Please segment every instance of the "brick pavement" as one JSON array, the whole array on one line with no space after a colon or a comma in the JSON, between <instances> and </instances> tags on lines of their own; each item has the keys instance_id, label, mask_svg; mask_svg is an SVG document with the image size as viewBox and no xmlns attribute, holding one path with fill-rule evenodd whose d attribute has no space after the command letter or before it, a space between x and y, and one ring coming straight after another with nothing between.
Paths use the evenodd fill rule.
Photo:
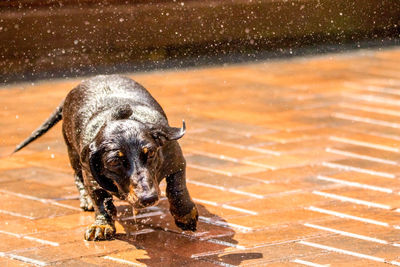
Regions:
<instances>
[{"instance_id":1,"label":"brick pavement","mask_svg":"<svg viewBox=\"0 0 400 267\"><path fill-rule=\"evenodd\" d=\"M367 266L400 265L400 134L400 48L327 55L323 56L190 70L155 72L130 75L149 89L164 108L172 125L180 125L182 117L187 121L188 131L181 142L188 164L188 187L200 210L200 221L197 233L182 232L174 224L165 199L157 206L149 208L133 219L131 209L124 202L117 202L119 213L116 240L104 242L83 242L83 230L93 219L93 213L79 211L79 202L59 125L19 153L9 156L12 149L46 118L78 80L60 80L10 85L0 89L0 238L0 266L60 265L65 266L212 266L216 265L227 266L325 266Z\"/></svg>"}]
</instances>

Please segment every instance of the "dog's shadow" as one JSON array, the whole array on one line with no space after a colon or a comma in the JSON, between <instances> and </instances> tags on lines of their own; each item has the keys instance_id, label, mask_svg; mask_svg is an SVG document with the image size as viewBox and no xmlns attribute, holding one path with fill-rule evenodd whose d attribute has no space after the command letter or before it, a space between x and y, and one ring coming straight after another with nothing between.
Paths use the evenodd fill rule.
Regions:
<instances>
[{"instance_id":1,"label":"dog's shadow","mask_svg":"<svg viewBox=\"0 0 400 267\"><path fill-rule=\"evenodd\" d=\"M123 233L118 233L116 239L127 242L135 247L138 251L129 256L130 259L150 266L172 266L191 265L199 262L199 260L220 265L225 262L231 265L237 265L246 260L258 259L262 258L262 253L247 252L242 248L234 238L236 231L227 224L226 220L208 211L206 207L200 204L196 203L200 215L196 232L184 231L180 230L175 224L173 218L169 212L168 207L168 201L163 198L157 206L148 208L135 215L133 213L131 206L124 204L118 206L118 216L117 221L123 228ZM230 253L225 253L226 248L230 250Z\"/></svg>"}]
</instances>

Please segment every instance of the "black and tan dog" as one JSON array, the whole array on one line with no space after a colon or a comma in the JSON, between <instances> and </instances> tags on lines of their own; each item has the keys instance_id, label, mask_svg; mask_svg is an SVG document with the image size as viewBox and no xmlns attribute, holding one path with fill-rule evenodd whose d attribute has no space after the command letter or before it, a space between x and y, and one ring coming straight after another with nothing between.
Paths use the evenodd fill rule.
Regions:
<instances>
[{"instance_id":1,"label":"black and tan dog","mask_svg":"<svg viewBox=\"0 0 400 267\"><path fill-rule=\"evenodd\" d=\"M195 205L189 195L185 181L185 160L177 140L185 134L185 122L181 128L170 127L165 114L161 107L145 88L128 78L115 75L108 76L98 76L82 82L68 94L66 98L49 118L28 138L16 147L15 153L46 132L59 121L63 120L62 132L66 143L71 164L75 172L75 182L80 194L81 208L85 210L95 210L95 221L87 230L85 234L85 240L99 240L112 239L115 233L114 217L117 213L112 201L113 195L130 203L135 209L139 209L154 205L158 202L160 194L158 184L165 177L167 184L166 193L170 206L170 211L174 218L176 225L182 229L195 231L198 218L198 213Z\"/></svg>"}]
</instances>

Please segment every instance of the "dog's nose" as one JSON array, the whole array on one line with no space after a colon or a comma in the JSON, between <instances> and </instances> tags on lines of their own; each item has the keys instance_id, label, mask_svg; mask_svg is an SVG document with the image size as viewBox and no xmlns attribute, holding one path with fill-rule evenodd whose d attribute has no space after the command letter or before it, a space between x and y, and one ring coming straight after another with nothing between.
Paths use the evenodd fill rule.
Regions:
<instances>
[{"instance_id":1,"label":"dog's nose","mask_svg":"<svg viewBox=\"0 0 400 267\"><path fill-rule=\"evenodd\" d=\"M152 195L148 195L144 197L140 198L140 204L144 207L150 206L154 204L158 201L158 195L156 194L150 194Z\"/></svg>"}]
</instances>

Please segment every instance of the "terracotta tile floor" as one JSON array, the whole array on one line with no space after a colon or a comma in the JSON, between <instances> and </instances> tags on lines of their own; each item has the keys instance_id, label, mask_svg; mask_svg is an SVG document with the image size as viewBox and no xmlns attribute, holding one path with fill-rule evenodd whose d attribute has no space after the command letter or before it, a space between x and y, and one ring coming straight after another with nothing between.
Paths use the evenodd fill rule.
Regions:
<instances>
[{"instance_id":1,"label":"terracotta tile floor","mask_svg":"<svg viewBox=\"0 0 400 267\"><path fill-rule=\"evenodd\" d=\"M109 242L83 242L83 230L93 219L93 213L80 211L77 195L59 125L19 153L10 156L13 147L33 131L50 113L79 80L62 80L10 85L0 89L0 266L58 265L69 266L215 266L294 266L298 265L319 266L365 266L400 265L400 48L379 51L373 50L296 59L190 70L169 71L130 75L149 89L162 105L169 117L171 125L180 126L182 117L187 121L188 131L181 142L188 164L188 187L201 212L197 233L182 232L174 224L165 199L156 207L149 208L134 220L128 215L120 215L117 225L117 239ZM129 208L124 202L117 202L120 213Z\"/></svg>"}]
</instances>

